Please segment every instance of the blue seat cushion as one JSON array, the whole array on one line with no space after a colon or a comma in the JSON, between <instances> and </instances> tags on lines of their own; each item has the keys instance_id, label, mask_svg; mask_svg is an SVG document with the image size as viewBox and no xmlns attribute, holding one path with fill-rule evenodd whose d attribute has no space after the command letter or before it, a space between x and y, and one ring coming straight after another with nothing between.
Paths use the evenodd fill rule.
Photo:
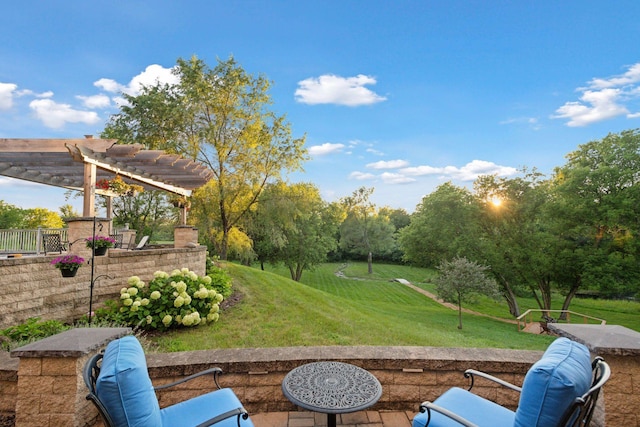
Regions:
<instances>
[{"instance_id":1,"label":"blue seat cushion","mask_svg":"<svg viewBox=\"0 0 640 427\"><path fill-rule=\"evenodd\" d=\"M513 427L514 421L514 412L495 403L470 392L457 387L450 389L433 402L434 404L442 407L480 426L503 427ZM432 410L429 427L460 427L460 424L444 415ZM427 420L427 412L415 416L413 420L412 427L425 427Z\"/></svg>"},{"instance_id":2,"label":"blue seat cushion","mask_svg":"<svg viewBox=\"0 0 640 427\"><path fill-rule=\"evenodd\" d=\"M147 426L161 426L160 410L155 392L148 374L144 352L138 340L133 336L128 336L110 342L105 351L100 372L96 384L96 393L108 412L116 426L142 427Z\"/></svg>"},{"instance_id":3,"label":"blue seat cushion","mask_svg":"<svg viewBox=\"0 0 640 427\"><path fill-rule=\"evenodd\" d=\"M534 364L527 373L524 380L518 408L515 417L515 427L543 427L556 426L567 408L571 405L575 398L587 392L591 386L592 374L590 355L588 350L584 345L565 338L557 338L547 349L540 360Z\"/></svg>"},{"instance_id":4,"label":"blue seat cushion","mask_svg":"<svg viewBox=\"0 0 640 427\"><path fill-rule=\"evenodd\" d=\"M170 427L175 426L195 426L219 414L238 408L243 406L233 391L228 388L224 388L178 403L160 410L162 422L162 426ZM217 427L237 427L237 417L234 416L214 425ZM241 426L246 427L253 427L251 420L241 420Z\"/></svg>"}]
</instances>

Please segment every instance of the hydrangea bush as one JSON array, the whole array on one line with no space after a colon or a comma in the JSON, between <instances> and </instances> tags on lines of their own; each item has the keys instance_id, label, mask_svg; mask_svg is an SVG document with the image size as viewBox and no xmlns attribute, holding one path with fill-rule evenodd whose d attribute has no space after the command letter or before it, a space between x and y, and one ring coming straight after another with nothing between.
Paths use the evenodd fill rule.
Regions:
<instances>
[{"instance_id":1,"label":"hydrangea bush","mask_svg":"<svg viewBox=\"0 0 640 427\"><path fill-rule=\"evenodd\" d=\"M186 268L169 272L159 271L154 274L154 278L147 285L137 276L133 276L128 279L127 286L120 289L120 301L108 303L106 312L102 311L99 315L145 329L165 330L170 328L183 326L190 327L217 321L219 317L219 305L224 299L223 295L215 290L213 281L210 276L200 276ZM227 275L221 277L231 282Z\"/></svg>"}]
</instances>

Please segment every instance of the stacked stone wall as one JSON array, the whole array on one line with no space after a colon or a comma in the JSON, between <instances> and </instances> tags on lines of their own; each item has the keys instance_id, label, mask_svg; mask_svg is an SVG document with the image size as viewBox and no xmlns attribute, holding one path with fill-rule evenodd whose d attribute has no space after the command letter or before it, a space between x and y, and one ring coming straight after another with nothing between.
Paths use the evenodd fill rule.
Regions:
<instances>
[{"instance_id":1,"label":"stacked stone wall","mask_svg":"<svg viewBox=\"0 0 640 427\"><path fill-rule=\"evenodd\" d=\"M21 323L29 318L54 319L66 322L75 320L88 313L91 278L91 267L88 263L81 267L75 277L63 278L58 270L49 263L61 254L51 254L46 256L36 257L26 257L0 260L0 329ZM109 249L107 255L95 257L93 261L95 268L93 274L94 281L93 300L94 308L100 307L106 300L116 298L129 277L135 275L146 281L150 280L156 270L170 271L176 268L186 267L200 275L205 274L206 264L206 248L201 246L194 248L168 248L133 251Z\"/></svg>"}]
</instances>

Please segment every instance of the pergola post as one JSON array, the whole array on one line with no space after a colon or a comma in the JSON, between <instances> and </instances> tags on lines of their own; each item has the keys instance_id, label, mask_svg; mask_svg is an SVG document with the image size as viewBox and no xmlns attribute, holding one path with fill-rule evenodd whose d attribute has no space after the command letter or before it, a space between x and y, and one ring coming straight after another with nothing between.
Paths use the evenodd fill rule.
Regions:
<instances>
[{"instance_id":1,"label":"pergola post","mask_svg":"<svg viewBox=\"0 0 640 427\"><path fill-rule=\"evenodd\" d=\"M83 205L83 217L91 217L95 216L95 186L96 182L97 168L95 164L84 162L84 179L83 188L84 192Z\"/></svg>"}]
</instances>

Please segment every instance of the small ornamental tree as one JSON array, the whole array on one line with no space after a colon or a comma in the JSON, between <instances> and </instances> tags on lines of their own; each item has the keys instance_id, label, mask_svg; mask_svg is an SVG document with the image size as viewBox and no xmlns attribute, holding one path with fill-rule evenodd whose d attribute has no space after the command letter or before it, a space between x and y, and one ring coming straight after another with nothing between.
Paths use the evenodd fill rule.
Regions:
<instances>
[{"instance_id":1,"label":"small ornamental tree","mask_svg":"<svg viewBox=\"0 0 640 427\"><path fill-rule=\"evenodd\" d=\"M439 276L434 280L438 296L446 301L457 303L458 307L459 319L458 329L462 329L462 302L470 300L473 295L482 294L495 298L499 297L499 288L495 281L484 273L488 270L488 267L480 265L465 258L455 258L451 261L444 261L438 266Z\"/></svg>"},{"instance_id":2,"label":"small ornamental tree","mask_svg":"<svg viewBox=\"0 0 640 427\"><path fill-rule=\"evenodd\" d=\"M219 305L224 299L223 295L215 290L212 278L208 276L201 277L186 268L173 270L170 274L160 270L154 273L154 278L147 285L137 276L133 276L128 279L127 286L122 288L120 292L120 299L117 303L112 301L107 304L108 308L97 315L144 329L166 330L175 327L190 327L217 321L219 317ZM217 274L216 281L230 281L229 277L223 274Z\"/></svg>"}]
</instances>

